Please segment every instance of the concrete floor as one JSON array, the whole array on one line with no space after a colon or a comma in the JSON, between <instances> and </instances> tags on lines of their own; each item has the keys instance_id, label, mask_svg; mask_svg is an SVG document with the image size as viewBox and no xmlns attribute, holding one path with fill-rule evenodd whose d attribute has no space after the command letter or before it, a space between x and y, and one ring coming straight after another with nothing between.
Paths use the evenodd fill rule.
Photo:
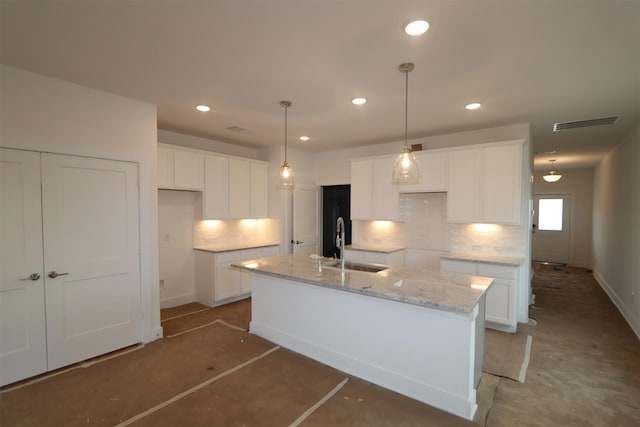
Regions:
<instances>
[{"instance_id":1,"label":"concrete floor","mask_svg":"<svg viewBox=\"0 0 640 427\"><path fill-rule=\"evenodd\" d=\"M353 377L337 390L347 375L242 331L250 321L250 300L184 316L180 315L199 309L195 304L162 311L163 325L166 338L112 359L83 368L79 366L33 383L25 381L20 388L5 387L0 395L0 426L139 425L167 426L192 425L239 426L287 426L299 420L309 409L323 402L299 424L309 426L470 426L477 425ZM524 384L508 379L485 375L478 391L479 411L476 423L494 426L640 426L640 342L588 272L582 269L541 267L535 270L534 283L536 303L529 313L538 325L520 325L518 329L534 336L529 369Z\"/></svg>"}]
</instances>

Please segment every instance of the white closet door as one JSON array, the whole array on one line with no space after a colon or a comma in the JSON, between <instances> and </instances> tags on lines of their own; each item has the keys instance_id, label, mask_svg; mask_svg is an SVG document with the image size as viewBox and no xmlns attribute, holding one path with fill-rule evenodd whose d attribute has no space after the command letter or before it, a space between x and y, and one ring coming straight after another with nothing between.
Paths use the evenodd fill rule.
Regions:
<instances>
[{"instance_id":1,"label":"white closet door","mask_svg":"<svg viewBox=\"0 0 640 427\"><path fill-rule=\"evenodd\" d=\"M40 154L21 150L0 149L0 348L0 386L47 371L44 288L42 246L42 219L40 183Z\"/></svg>"},{"instance_id":2,"label":"white closet door","mask_svg":"<svg viewBox=\"0 0 640 427\"><path fill-rule=\"evenodd\" d=\"M46 314L49 370L73 363L140 342L141 336L138 192L137 165L132 163L49 154L42 154L42 175L45 283L47 307Z\"/></svg>"}]
</instances>

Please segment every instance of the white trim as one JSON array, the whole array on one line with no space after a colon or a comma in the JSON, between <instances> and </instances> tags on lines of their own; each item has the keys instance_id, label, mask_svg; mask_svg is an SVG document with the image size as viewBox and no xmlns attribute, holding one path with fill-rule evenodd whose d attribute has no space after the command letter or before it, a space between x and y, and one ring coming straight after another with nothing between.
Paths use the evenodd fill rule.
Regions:
<instances>
[{"instance_id":1,"label":"white trim","mask_svg":"<svg viewBox=\"0 0 640 427\"><path fill-rule=\"evenodd\" d=\"M192 303L196 301L195 292L190 292L192 293L188 293L161 299L160 302L160 309L164 309L187 304Z\"/></svg>"},{"instance_id":2,"label":"white trim","mask_svg":"<svg viewBox=\"0 0 640 427\"><path fill-rule=\"evenodd\" d=\"M605 292L622 315L638 338L640 341L640 318L635 317L633 312L616 293L614 289L610 286L600 273L595 270L593 272L593 276L600 286Z\"/></svg>"}]
</instances>

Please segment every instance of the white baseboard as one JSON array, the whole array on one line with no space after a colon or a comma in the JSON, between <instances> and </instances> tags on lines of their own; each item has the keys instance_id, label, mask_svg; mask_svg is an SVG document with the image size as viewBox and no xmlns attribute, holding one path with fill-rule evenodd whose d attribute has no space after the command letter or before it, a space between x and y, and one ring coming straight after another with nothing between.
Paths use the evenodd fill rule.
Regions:
<instances>
[{"instance_id":1,"label":"white baseboard","mask_svg":"<svg viewBox=\"0 0 640 427\"><path fill-rule=\"evenodd\" d=\"M599 273L594 269L593 275L597 282L609 297L610 299L618 309L640 341L640 318L636 317L632 311L626 305L623 300L619 297L615 291Z\"/></svg>"},{"instance_id":2,"label":"white baseboard","mask_svg":"<svg viewBox=\"0 0 640 427\"><path fill-rule=\"evenodd\" d=\"M196 301L194 293L189 293L187 294L179 295L166 298L162 298L160 301L160 308L162 309L174 307L180 305L191 303Z\"/></svg>"}]
</instances>

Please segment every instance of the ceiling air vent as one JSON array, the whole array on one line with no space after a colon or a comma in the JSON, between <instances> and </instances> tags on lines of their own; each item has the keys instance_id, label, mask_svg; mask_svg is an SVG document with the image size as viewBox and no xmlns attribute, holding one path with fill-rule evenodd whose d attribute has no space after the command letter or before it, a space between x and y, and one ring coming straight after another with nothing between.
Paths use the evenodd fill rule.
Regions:
<instances>
[{"instance_id":1,"label":"ceiling air vent","mask_svg":"<svg viewBox=\"0 0 640 427\"><path fill-rule=\"evenodd\" d=\"M573 121L567 122L555 123L553 129L554 132L570 129L595 126L602 125L609 125L614 124L617 120L619 116L609 116L611 117L606 117L590 119Z\"/></svg>"},{"instance_id":2,"label":"ceiling air vent","mask_svg":"<svg viewBox=\"0 0 640 427\"><path fill-rule=\"evenodd\" d=\"M228 130L241 133L245 133L250 132L250 129L245 128L233 125L226 127L227 131Z\"/></svg>"}]
</instances>

